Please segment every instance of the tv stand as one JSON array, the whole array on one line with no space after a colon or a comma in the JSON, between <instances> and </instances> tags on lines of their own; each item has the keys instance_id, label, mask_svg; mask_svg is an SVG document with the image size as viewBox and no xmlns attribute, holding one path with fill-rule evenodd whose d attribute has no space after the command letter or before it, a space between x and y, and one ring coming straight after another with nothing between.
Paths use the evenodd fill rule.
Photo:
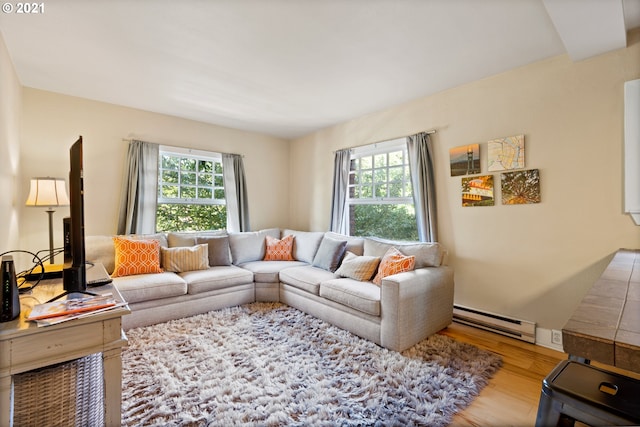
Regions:
<instances>
[{"instance_id":1,"label":"tv stand","mask_svg":"<svg viewBox=\"0 0 640 427\"><path fill-rule=\"evenodd\" d=\"M21 295L21 317L9 322L0 323L0 426L14 425L13 408L20 408L21 402L14 401L13 387L15 375L97 354L101 355L104 375L101 382L88 385L92 387L102 387L104 399L104 426L121 426L122 365L121 352L127 341L121 327L121 317L130 313L129 307L125 306L50 326L39 327L34 323L25 320L34 305L41 303L62 292L62 280L49 280L40 282L31 295ZM122 296L113 285L109 284L91 289L99 294L111 293L116 300L123 301ZM46 417L46 413L33 415Z\"/></svg>"}]
</instances>

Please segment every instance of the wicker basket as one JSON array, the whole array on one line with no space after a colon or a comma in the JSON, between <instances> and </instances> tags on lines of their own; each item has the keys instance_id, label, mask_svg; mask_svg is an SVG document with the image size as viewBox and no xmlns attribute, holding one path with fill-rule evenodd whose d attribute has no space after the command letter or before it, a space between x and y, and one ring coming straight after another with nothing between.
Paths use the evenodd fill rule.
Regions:
<instances>
[{"instance_id":1,"label":"wicker basket","mask_svg":"<svg viewBox=\"0 0 640 427\"><path fill-rule=\"evenodd\" d=\"M14 426L58 426L63 427L74 426L104 426L104 390L102 358L101 354L94 354L82 358L15 375L14 380Z\"/></svg>"}]
</instances>

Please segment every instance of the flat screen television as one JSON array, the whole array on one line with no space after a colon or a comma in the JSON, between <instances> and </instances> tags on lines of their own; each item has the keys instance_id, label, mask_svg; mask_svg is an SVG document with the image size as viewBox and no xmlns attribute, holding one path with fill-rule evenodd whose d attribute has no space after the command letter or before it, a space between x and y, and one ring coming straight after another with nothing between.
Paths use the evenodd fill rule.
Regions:
<instances>
[{"instance_id":1,"label":"flat screen television","mask_svg":"<svg viewBox=\"0 0 640 427\"><path fill-rule=\"evenodd\" d=\"M75 292L86 293L85 239L84 232L84 199L83 176L83 141L81 135L78 140L70 147L70 155L69 189L70 209L70 217L63 219L64 231L64 253L63 286L66 294Z\"/></svg>"}]
</instances>

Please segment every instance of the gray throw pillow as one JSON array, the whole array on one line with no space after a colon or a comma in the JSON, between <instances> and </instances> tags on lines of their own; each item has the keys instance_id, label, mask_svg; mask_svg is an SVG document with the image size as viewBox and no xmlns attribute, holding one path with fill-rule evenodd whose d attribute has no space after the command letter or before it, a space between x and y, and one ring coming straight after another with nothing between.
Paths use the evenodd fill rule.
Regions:
<instances>
[{"instance_id":1,"label":"gray throw pillow","mask_svg":"<svg viewBox=\"0 0 640 427\"><path fill-rule=\"evenodd\" d=\"M321 242L312 264L314 266L331 272L335 272L339 265L345 253L346 249L347 241L343 240L338 240L325 236L324 236Z\"/></svg>"},{"instance_id":2,"label":"gray throw pillow","mask_svg":"<svg viewBox=\"0 0 640 427\"><path fill-rule=\"evenodd\" d=\"M222 236L218 237L196 237L196 244L208 244L208 248L209 266L227 266L231 265L230 255L229 236Z\"/></svg>"}]
</instances>

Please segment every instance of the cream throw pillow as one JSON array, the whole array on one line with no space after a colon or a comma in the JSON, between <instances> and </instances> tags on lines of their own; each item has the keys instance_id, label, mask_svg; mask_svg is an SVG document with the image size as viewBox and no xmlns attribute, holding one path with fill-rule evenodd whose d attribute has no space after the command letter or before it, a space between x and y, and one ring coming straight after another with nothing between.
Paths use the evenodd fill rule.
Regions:
<instances>
[{"instance_id":1,"label":"cream throw pillow","mask_svg":"<svg viewBox=\"0 0 640 427\"><path fill-rule=\"evenodd\" d=\"M380 258L371 256L358 256L351 252L347 251L338 270L335 273L343 277L351 278L360 281L369 281L377 271L377 268L380 262Z\"/></svg>"},{"instance_id":2,"label":"cream throw pillow","mask_svg":"<svg viewBox=\"0 0 640 427\"><path fill-rule=\"evenodd\" d=\"M198 245L187 247L161 248L162 258L164 268L166 271L177 272L177 273L182 272L209 269L208 244L198 244Z\"/></svg>"}]
</instances>

